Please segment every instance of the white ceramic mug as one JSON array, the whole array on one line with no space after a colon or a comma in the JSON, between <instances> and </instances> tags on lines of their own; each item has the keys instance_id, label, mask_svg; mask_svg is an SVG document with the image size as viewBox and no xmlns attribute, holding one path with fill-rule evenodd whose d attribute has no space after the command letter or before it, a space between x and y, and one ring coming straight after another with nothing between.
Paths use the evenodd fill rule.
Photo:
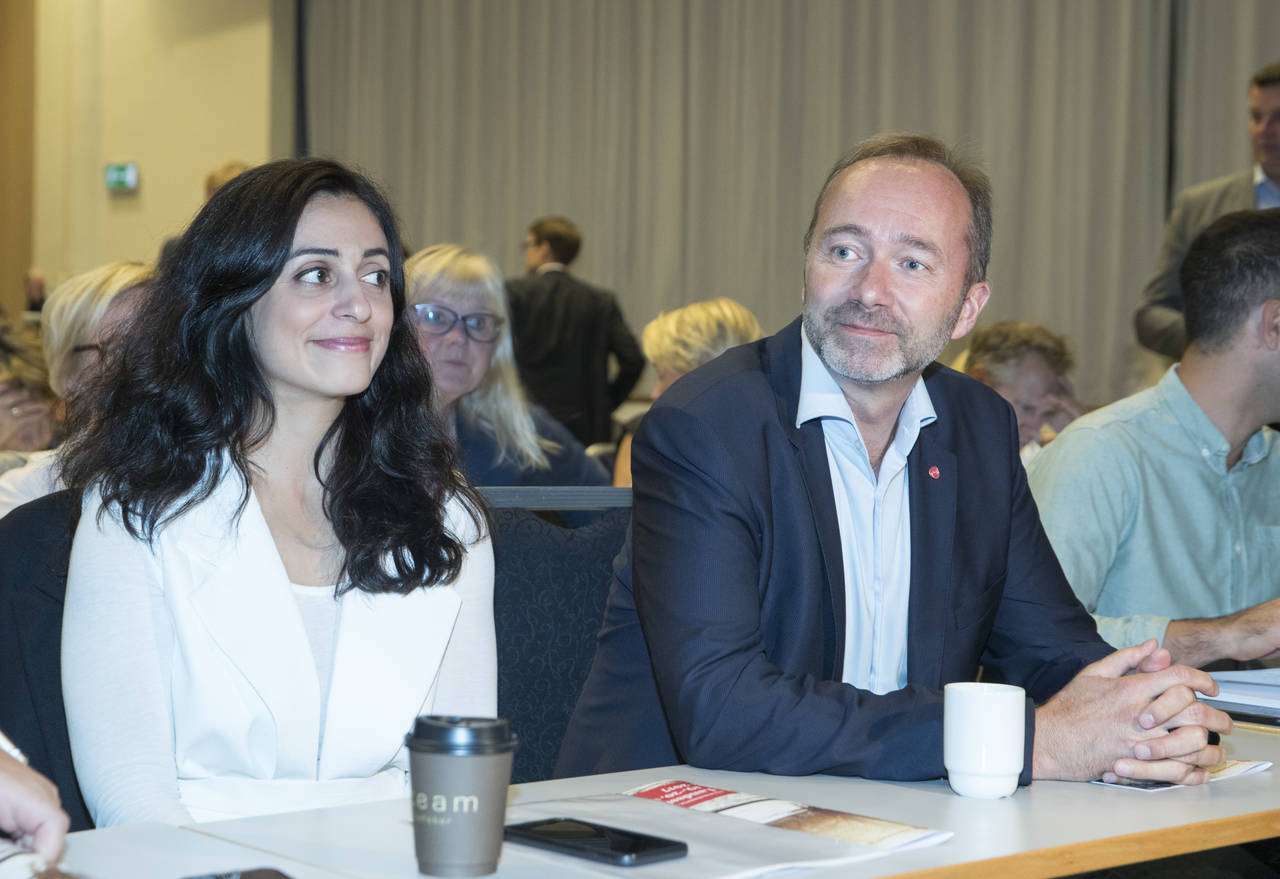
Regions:
<instances>
[{"instance_id":1,"label":"white ceramic mug","mask_svg":"<svg viewBox=\"0 0 1280 879\"><path fill-rule=\"evenodd\" d=\"M1011 795L1017 789L1019 776L1023 768L1026 713L1026 696L1021 686L974 682L955 682L944 686L944 761L951 789L963 796L992 799Z\"/></svg>"}]
</instances>

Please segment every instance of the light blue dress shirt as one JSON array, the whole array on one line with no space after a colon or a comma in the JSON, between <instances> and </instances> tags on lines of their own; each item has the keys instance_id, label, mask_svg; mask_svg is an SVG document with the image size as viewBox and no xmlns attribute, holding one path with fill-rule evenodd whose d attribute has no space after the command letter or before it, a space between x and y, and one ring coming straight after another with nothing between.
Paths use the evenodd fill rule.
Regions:
<instances>
[{"instance_id":1,"label":"light blue dress shirt","mask_svg":"<svg viewBox=\"0 0 1280 879\"><path fill-rule=\"evenodd\" d=\"M904 688L907 681L907 644L911 544L907 460L922 427L936 420L936 414L922 378L917 381L901 409L893 437L876 475L845 396L806 337L802 332L802 374L796 426L821 418L841 539L845 593L845 640L843 682L879 694Z\"/></svg>"},{"instance_id":2,"label":"light blue dress shirt","mask_svg":"<svg viewBox=\"0 0 1280 879\"><path fill-rule=\"evenodd\" d=\"M1280 188L1275 181L1266 176L1260 165L1255 164L1254 168L1255 200L1255 209L1262 210L1280 207Z\"/></svg>"},{"instance_id":3,"label":"light blue dress shirt","mask_svg":"<svg viewBox=\"0 0 1280 879\"><path fill-rule=\"evenodd\" d=\"M1265 427L1248 439L1241 458L1229 472L1225 466L1230 444L1186 391L1174 365L1154 387L1083 416L1072 424L1027 465L1028 479L1048 536L1075 593L1098 621L1100 635L1117 648L1162 638L1171 619L1210 618L1228 614L1280 595L1280 454L1275 453L1280 436Z\"/></svg>"}]
</instances>

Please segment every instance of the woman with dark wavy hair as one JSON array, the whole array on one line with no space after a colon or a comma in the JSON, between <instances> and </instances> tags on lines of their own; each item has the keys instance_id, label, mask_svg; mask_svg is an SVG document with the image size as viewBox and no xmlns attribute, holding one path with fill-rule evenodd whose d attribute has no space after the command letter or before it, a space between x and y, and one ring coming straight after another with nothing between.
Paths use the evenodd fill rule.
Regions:
<instances>
[{"instance_id":1,"label":"woman with dark wavy hair","mask_svg":"<svg viewBox=\"0 0 1280 879\"><path fill-rule=\"evenodd\" d=\"M418 713L494 716L496 708L496 662L492 610L492 553L481 503L457 473L454 453L431 406L431 378L405 314L403 258L396 222L384 197L364 178L329 160L279 161L244 172L207 202L164 263L136 322L108 355L102 375L76 399L62 474L83 505L69 569L63 633L63 684L73 756L85 800L98 826L149 820L183 823L401 796L408 791L404 735Z\"/></svg>"}]
</instances>

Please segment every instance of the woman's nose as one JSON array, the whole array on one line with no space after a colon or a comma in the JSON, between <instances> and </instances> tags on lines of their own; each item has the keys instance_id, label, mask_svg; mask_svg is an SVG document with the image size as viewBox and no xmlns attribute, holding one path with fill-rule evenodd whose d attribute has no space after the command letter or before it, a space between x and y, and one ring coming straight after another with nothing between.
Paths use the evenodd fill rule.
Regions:
<instances>
[{"instance_id":1,"label":"woman's nose","mask_svg":"<svg viewBox=\"0 0 1280 879\"><path fill-rule=\"evenodd\" d=\"M353 277L339 285L336 292L335 314L339 317L350 319L360 322L368 321L372 313L372 308L368 295L362 287L360 281Z\"/></svg>"}]
</instances>

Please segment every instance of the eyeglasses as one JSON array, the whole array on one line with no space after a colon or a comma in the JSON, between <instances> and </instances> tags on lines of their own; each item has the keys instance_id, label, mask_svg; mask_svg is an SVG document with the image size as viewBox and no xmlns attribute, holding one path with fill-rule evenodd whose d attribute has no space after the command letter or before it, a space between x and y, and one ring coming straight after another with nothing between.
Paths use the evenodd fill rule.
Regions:
<instances>
[{"instance_id":1,"label":"eyeglasses","mask_svg":"<svg viewBox=\"0 0 1280 879\"><path fill-rule=\"evenodd\" d=\"M490 313L483 312L461 315L451 309L437 304L427 303L412 305L411 318L417 326L434 335L444 335L450 332L460 320L465 333L473 341L487 343L496 341L503 325L503 318Z\"/></svg>"}]
</instances>

